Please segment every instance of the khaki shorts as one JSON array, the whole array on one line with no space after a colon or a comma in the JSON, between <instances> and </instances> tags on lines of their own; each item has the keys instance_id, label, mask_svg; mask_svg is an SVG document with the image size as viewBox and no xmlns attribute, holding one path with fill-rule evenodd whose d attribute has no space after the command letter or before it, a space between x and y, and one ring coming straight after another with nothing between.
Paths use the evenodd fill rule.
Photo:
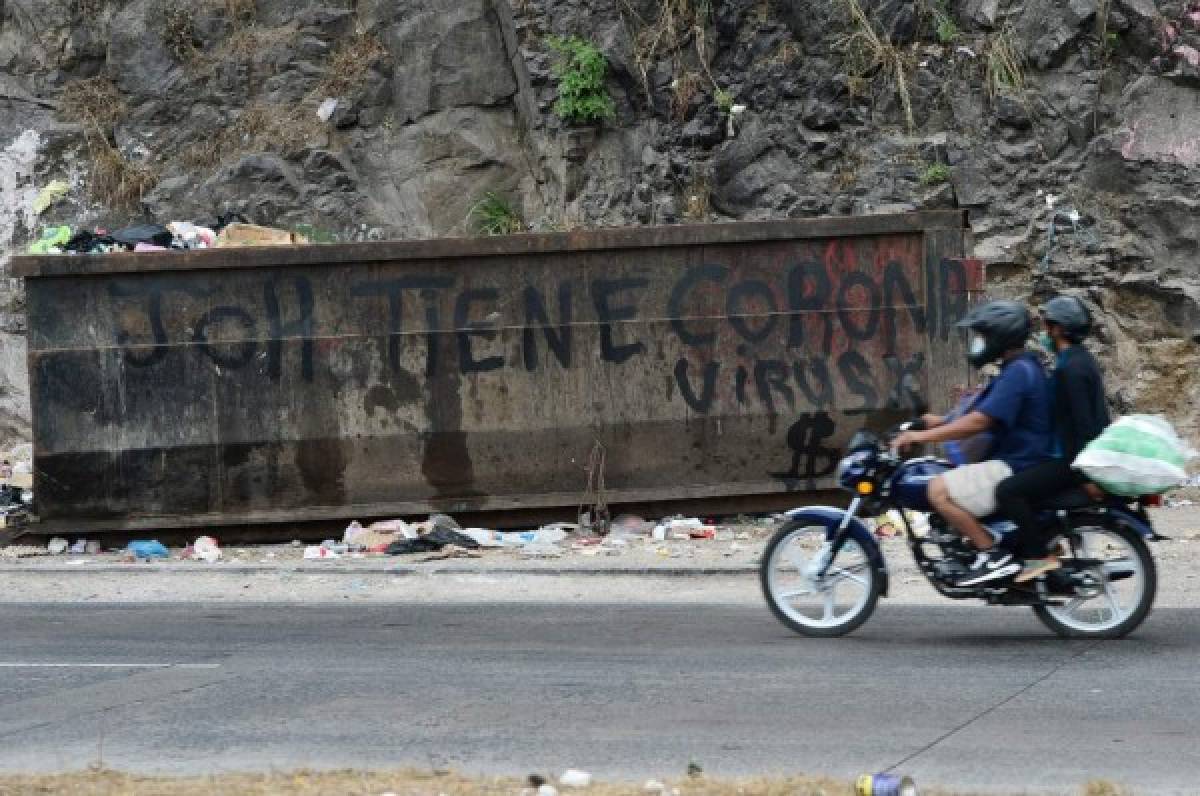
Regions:
<instances>
[{"instance_id":1,"label":"khaki shorts","mask_svg":"<svg viewBox=\"0 0 1200 796\"><path fill-rule=\"evenodd\" d=\"M1012 475L1012 470L1004 461L990 460L953 469L940 476L943 480L949 497L959 507L976 517L986 517L997 512L996 488L1003 481Z\"/></svg>"}]
</instances>

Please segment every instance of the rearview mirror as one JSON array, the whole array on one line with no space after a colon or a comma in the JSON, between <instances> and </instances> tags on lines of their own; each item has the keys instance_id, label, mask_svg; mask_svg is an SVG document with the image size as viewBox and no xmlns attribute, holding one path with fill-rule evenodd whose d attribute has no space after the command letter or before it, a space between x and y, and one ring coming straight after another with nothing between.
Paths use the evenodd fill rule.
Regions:
<instances>
[{"instance_id":1,"label":"rearview mirror","mask_svg":"<svg viewBox=\"0 0 1200 796\"><path fill-rule=\"evenodd\" d=\"M917 416L927 413L929 408L928 404L921 394L917 381L913 374L909 373L904 375L897 387L900 394L900 408L906 408L912 411Z\"/></svg>"}]
</instances>

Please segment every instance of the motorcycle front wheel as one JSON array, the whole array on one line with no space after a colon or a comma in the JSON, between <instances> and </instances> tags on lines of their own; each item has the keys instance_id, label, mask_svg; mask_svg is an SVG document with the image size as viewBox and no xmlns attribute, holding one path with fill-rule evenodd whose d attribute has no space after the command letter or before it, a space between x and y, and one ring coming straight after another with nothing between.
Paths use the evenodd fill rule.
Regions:
<instances>
[{"instance_id":1,"label":"motorcycle front wheel","mask_svg":"<svg viewBox=\"0 0 1200 796\"><path fill-rule=\"evenodd\" d=\"M1108 639L1123 637L1138 627L1150 613L1157 590L1156 565L1148 546L1140 534L1122 524L1112 522L1077 528L1073 535L1074 548L1072 555L1061 558L1063 569L1047 577L1064 577L1060 573L1070 573L1078 593L1063 598L1061 604L1036 606L1033 611L1045 625L1062 637ZM1077 566L1072 563L1080 559L1087 563Z\"/></svg>"},{"instance_id":2,"label":"motorcycle front wheel","mask_svg":"<svg viewBox=\"0 0 1200 796\"><path fill-rule=\"evenodd\" d=\"M882 590L882 580L866 551L853 537L846 541L823 575L819 575L831 551L831 544L827 539L827 528L794 522L786 522L767 543L760 565L760 580L765 599L774 615L785 625L799 634L814 637L836 637L852 632L871 616Z\"/></svg>"}]
</instances>

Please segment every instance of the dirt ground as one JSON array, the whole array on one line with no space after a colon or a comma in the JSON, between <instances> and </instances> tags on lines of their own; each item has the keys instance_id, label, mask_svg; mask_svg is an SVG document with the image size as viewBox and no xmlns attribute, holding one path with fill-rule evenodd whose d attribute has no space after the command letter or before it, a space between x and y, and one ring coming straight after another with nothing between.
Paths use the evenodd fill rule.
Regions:
<instances>
[{"instance_id":1,"label":"dirt ground","mask_svg":"<svg viewBox=\"0 0 1200 796\"><path fill-rule=\"evenodd\" d=\"M327 772L275 772L268 774L225 775L200 778L167 778L134 776L117 772L103 771L41 776L0 776L0 796L24 796L36 794L68 794L74 796L209 796L214 793L253 796L497 796L537 796L537 789L529 783L511 779L467 778L448 773L339 771ZM577 789L555 786L562 795L576 793L586 796L757 796L853 796L856 790L852 783L804 777L734 781L696 777L674 781L631 784L597 784ZM1104 782L1084 783L1077 792L1078 796L1132 796L1132 792ZM950 796L951 791L920 789L927 796Z\"/></svg>"},{"instance_id":2,"label":"dirt ground","mask_svg":"<svg viewBox=\"0 0 1200 796\"><path fill-rule=\"evenodd\" d=\"M215 563L173 560L153 563L123 561L119 554L46 556L0 562L0 604L16 602L265 602L322 603L346 601L367 603L590 600L600 603L644 601L714 603L761 600L754 568L774 527L760 524L730 527L734 540L672 540L632 539L623 548L575 548L565 542L561 556L528 558L518 549L484 550L478 558L423 561L427 556L374 556L305 562L298 547L284 546L228 548L222 560ZM1170 539L1151 545L1160 569L1157 605L1195 606L1200 598L1200 508L1184 507L1156 511L1154 520L1157 530ZM890 574L889 603L919 603L941 600L917 570L902 538L881 539Z\"/></svg>"}]
</instances>

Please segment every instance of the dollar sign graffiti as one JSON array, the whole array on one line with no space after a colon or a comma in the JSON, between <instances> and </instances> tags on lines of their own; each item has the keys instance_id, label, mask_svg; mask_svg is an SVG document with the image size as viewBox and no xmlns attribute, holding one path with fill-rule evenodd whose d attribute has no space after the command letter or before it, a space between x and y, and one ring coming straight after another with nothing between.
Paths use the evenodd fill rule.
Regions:
<instances>
[{"instance_id":1,"label":"dollar sign graffiti","mask_svg":"<svg viewBox=\"0 0 1200 796\"><path fill-rule=\"evenodd\" d=\"M803 413L788 429L786 441L792 452L791 466L788 471L781 473L771 473L773 477L788 480L804 479L809 481L826 476L833 472L837 459L837 450L822 444L835 433L836 425L827 412Z\"/></svg>"}]
</instances>

